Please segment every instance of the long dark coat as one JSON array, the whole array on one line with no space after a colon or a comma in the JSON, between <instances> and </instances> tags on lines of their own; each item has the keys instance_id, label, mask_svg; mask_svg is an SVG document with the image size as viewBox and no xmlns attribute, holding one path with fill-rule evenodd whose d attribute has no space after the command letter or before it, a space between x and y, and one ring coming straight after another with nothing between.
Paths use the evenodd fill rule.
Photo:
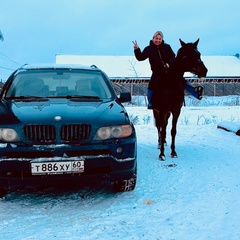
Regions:
<instances>
[{"instance_id":1,"label":"long dark coat","mask_svg":"<svg viewBox=\"0 0 240 240\"><path fill-rule=\"evenodd\" d=\"M143 51L142 52L140 48L134 50L134 53L137 60L140 61L146 60L148 57L152 73L152 75L149 84L148 88L152 91L155 87L157 81L161 81L161 80L164 76L165 71L164 64L168 63L171 66L174 62L175 58L175 54L172 49L170 45L165 43L163 39L162 43L159 46L155 45L151 39L149 46L145 47Z\"/></svg>"}]
</instances>

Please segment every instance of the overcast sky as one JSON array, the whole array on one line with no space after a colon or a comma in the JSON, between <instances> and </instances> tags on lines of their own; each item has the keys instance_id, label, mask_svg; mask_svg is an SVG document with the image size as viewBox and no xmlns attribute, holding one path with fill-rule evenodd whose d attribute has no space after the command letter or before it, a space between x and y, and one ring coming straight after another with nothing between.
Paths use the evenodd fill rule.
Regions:
<instances>
[{"instance_id":1,"label":"overcast sky","mask_svg":"<svg viewBox=\"0 0 240 240\"><path fill-rule=\"evenodd\" d=\"M0 0L0 29L5 40L0 42L0 79L5 79L13 70L26 63L44 63L55 62L55 54L105 55L133 55L132 40L137 40L140 47L144 48L157 30L163 31L165 42L169 43L176 53L180 46L179 38L186 42L192 42L200 38L198 47L202 55L234 55L240 52L240 31L239 26L240 10L240 0L203 0L199 1L187 0L101 0Z\"/></svg>"}]
</instances>

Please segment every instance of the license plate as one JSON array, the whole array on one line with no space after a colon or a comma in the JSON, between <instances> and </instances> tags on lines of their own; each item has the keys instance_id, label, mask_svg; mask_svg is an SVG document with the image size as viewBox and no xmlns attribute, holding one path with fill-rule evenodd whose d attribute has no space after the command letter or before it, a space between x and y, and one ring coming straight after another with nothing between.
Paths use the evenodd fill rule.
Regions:
<instances>
[{"instance_id":1,"label":"license plate","mask_svg":"<svg viewBox=\"0 0 240 240\"><path fill-rule=\"evenodd\" d=\"M32 162L31 165L31 169L32 175L40 175L59 174L65 174L76 173L80 173L84 172L84 161L77 160L79 161L72 161L52 162Z\"/></svg>"}]
</instances>

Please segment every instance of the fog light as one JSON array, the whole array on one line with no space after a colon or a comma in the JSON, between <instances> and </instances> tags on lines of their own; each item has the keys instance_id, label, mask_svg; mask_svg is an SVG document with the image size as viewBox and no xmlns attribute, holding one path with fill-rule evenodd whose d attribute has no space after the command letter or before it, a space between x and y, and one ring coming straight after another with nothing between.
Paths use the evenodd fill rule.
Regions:
<instances>
[{"instance_id":1,"label":"fog light","mask_svg":"<svg viewBox=\"0 0 240 240\"><path fill-rule=\"evenodd\" d=\"M116 151L118 154L122 153L123 152L123 148L122 147L118 147Z\"/></svg>"}]
</instances>

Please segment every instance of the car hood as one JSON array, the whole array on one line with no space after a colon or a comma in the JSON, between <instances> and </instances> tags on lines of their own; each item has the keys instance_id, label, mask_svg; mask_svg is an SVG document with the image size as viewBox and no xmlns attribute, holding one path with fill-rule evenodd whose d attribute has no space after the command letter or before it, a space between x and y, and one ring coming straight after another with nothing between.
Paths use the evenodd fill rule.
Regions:
<instances>
[{"instance_id":1,"label":"car hood","mask_svg":"<svg viewBox=\"0 0 240 240\"><path fill-rule=\"evenodd\" d=\"M106 124L110 124L113 122L118 122L118 124L125 124L129 123L129 120L126 111L120 103L116 101L111 101L107 102L97 101L92 102L90 101L77 101L66 99L52 99L45 101L12 101L5 103L1 103L0 110L0 124L14 124L19 123L28 124L41 123L41 124L54 122L65 123L91 123L93 122L97 125L103 122Z\"/></svg>"}]
</instances>

